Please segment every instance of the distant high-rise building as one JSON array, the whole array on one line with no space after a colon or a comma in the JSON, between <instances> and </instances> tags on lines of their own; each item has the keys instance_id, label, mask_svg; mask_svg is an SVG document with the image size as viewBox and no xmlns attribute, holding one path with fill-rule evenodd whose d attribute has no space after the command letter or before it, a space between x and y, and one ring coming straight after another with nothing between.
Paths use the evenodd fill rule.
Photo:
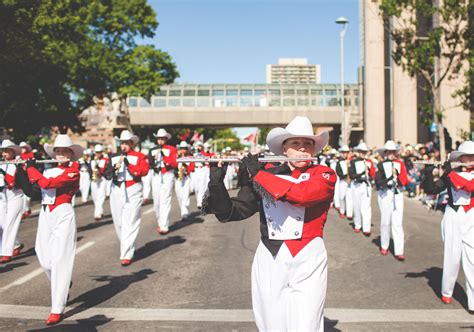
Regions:
<instances>
[{"instance_id":1,"label":"distant high-rise building","mask_svg":"<svg viewBox=\"0 0 474 332\"><path fill-rule=\"evenodd\" d=\"M320 65L316 65L308 64L308 60L305 58L278 58L278 64L268 64L266 68L266 84L320 84Z\"/></svg>"}]
</instances>

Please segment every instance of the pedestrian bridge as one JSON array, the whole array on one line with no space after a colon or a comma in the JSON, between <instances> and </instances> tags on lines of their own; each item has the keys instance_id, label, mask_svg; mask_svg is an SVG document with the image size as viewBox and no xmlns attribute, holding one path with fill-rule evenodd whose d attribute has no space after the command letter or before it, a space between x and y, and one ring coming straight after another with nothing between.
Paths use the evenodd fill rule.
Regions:
<instances>
[{"instance_id":1,"label":"pedestrian bridge","mask_svg":"<svg viewBox=\"0 0 474 332\"><path fill-rule=\"evenodd\" d=\"M340 86L332 84L186 84L174 84L161 87L161 91L149 101L140 97L128 97L128 103L130 122L133 127L177 127L181 126L192 127L261 127L287 124L295 115L303 115L308 117L316 127L321 126L333 126L340 127L342 120L342 109L340 105ZM360 90L358 84L346 84L344 93L345 97L346 123L350 125L351 130L362 130L363 124L362 109L359 102Z\"/></svg>"}]
</instances>

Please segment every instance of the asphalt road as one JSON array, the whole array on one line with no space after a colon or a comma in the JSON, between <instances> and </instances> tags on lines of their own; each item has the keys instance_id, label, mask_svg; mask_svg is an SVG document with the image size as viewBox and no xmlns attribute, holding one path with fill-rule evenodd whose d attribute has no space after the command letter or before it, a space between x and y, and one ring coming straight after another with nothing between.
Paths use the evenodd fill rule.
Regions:
<instances>
[{"instance_id":1,"label":"asphalt road","mask_svg":"<svg viewBox=\"0 0 474 332\"><path fill-rule=\"evenodd\" d=\"M0 266L0 331L47 330L64 331L256 331L251 309L250 268L254 252L259 240L258 216L236 223L221 224L212 216L202 216L196 211L194 196L191 196L193 219L184 222L180 221L176 200L173 204L170 233L165 236L155 233L156 221L151 205L142 206L142 221L133 265L122 267L119 261L119 247L106 200L106 218L98 222L93 220L93 206L89 203L75 206L78 229L77 252L66 318L61 324L48 328L43 324L50 310L50 288L46 275L42 272L34 252L34 243L37 225L37 212L21 223L19 238L25 245L23 254L8 264ZM440 232L441 213L429 211L416 200L405 198L404 228L406 235L406 262L399 262L392 255L380 256L378 249L380 216L375 194L373 197L373 230L370 238L353 232L351 223L331 211L325 229L325 242L329 255L329 281L325 315L326 331L474 331L474 315L468 314L463 272L460 271L452 305L445 305L440 300L440 288L442 271L442 242Z\"/></svg>"}]
</instances>

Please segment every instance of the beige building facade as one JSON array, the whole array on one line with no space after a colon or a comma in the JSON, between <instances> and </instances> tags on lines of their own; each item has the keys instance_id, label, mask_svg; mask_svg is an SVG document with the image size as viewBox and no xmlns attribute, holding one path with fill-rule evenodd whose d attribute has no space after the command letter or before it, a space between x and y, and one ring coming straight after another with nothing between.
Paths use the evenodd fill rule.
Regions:
<instances>
[{"instance_id":1,"label":"beige building facade","mask_svg":"<svg viewBox=\"0 0 474 332\"><path fill-rule=\"evenodd\" d=\"M278 64L268 64L266 67L266 84L320 84L321 78L320 65L309 64L307 58L278 58Z\"/></svg>"},{"instance_id":2,"label":"beige building facade","mask_svg":"<svg viewBox=\"0 0 474 332\"><path fill-rule=\"evenodd\" d=\"M423 124L419 109L426 101L426 94L421 91L421 81L415 77L411 77L392 61L391 54L393 43L389 34L379 10L380 0L359 0L359 6L361 63L359 78L363 93L362 100L364 119L364 139L369 146L382 146L386 140L391 139L406 144L422 143L431 140L429 127ZM453 142L461 139L461 130L470 131L470 113L457 106L460 102L451 95L464 84L462 78L451 81L444 81L440 92L440 99L445 111L444 124ZM390 25L398 23L390 20Z\"/></svg>"}]
</instances>

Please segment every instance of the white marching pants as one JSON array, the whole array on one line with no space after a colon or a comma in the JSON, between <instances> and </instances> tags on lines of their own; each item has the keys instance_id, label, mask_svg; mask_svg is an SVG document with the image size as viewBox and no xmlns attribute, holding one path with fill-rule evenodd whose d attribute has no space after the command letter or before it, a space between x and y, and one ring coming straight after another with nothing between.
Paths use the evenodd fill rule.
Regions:
<instances>
[{"instance_id":1,"label":"white marching pants","mask_svg":"<svg viewBox=\"0 0 474 332\"><path fill-rule=\"evenodd\" d=\"M338 193L339 201L339 206L340 212L341 214L345 214L348 218L352 218L353 214L353 209L352 190L350 184L349 184L344 180L339 179L341 180L338 181L339 185L339 189Z\"/></svg>"},{"instance_id":2,"label":"white marching pants","mask_svg":"<svg viewBox=\"0 0 474 332\"><path fill-rule=\"evenodd\" d=\"M153 204L155 213L158 223L159 227L166 230L169 226L170 221L169 217L171 210L172 196L175 178L173 171L167 171L169 172L156 174L158 173L153 172L152 181Z\"/></svg>"},{"instance_id":3,"label":"white marching pants","mask_svg":"<svg viewBox=\"0 0 474 332\"><path fill-rule=\"evenodd\" d=\"M31 211L31 198L26 195L23 195L23 208L22 212L24 213L30 211Z\"/></svg>"},{"instance_id":4,"label":"white marching pants","mask_svg":"<svg viewBox=\"0 0 474 332\"><path fill-rule=\"evenodd\" d=\"M94 217L98 218L103 216L104 212L103 206L106 198L106 190L107 184L105 179L101 177L96 180L91 182L91 194L94 204Z\"/></svg>"},{"instance_id":5,"label":"white marching pants","mask_svg":"<svg viewBox=\"0 0 474 332\"><path fill-rule=\"evenodd\" d=\"M207 187L209 180L209 168L205 166L204 167L200 167L195 169L195 174L194 176L196 181L194 187L196 199L197 207L200 208L202 204L202 200L207 189Z\"/></svg>"},{"instance_id":6,"label":"white marching pants","mask_svg":"<svg viewBox=\"0 0 474 332\"><path fill-rule=\"evenodd\" d=\"M175 182L174 187L180 209L181 215L181 217L185 217L189 214L189 210L188 209L190 202L190 190L191 180L190 175L186 176L181 180L175 180Z\"/></svg>"},{"instance_id":7,"label":"white marching pants","mask_svg":"<svg viewBox=\"0 0 474 332\"><path fill-rule=\"evenodd\" d=\"M235 172L234 169L234 165L228 165L224 179L224 184L226 189L228 190L233 189L233 177Z\"/></svg>"},{"instance_id":8,"label":"white marching pants","mask_svg":"<svg viewBox=\"0 0 474 332\"><path fill-rule=\"evenodd\" d=\"M339 190L339 178L338 176L335 185L335 187L333 199L333 204L335 208L339 210L340 208Z\"/></svg>"},{"instance_id":9,"label":"white marching pants","mask_svg":"<svg viewBox=\"0 0 474 332\"><path fill-rule=\"evenodd\" d=\"M362 229L363 232L371 232L371 219L372 215L371 206L371 201L372 191L370 186L365 182L358 183L353 181L351 185L352 190L353 206L354 221L354 225L355 229Z\"/></svg>"},{"instance_id":10,"label":"white marching pants","mask_svg":"<svg viewBox=\"0 0 474 332\"><path fill-rule=\"evenodd\" d=\"M143 198L145 199L150 199L151 189L152 173L154 173L153 169L152 171L151 169L147 174L146 176L142 177L143 189Z\"/></svg>"},{"instance_id":11,"label":"white marching pants","mask_svg":"<svg viewBox=\"0 0 474 332\"><path fill-rule=\"evenodd\" d=\"M112 182L114 181L110 180L107 180L106 178L106 196L109 197L111 192Z\"/></svg>"},{"instance_id":12,"label":"white marching pants","mask_svg":"<svg viewBox=\"0 0 474 332\"><path fill-rule=\"evenodd\" d=\"M318 237L314 239L303 248L294 258L284 243L274 258L261 241L255 253L252 269L252 301L256 324L259 331L324 331L324 308L327 285L327 254L324 244L323 239Z\"/></svg>"},{"instance_id":13,"label":"white marching pants","mask_svg":"<svg viewBox=\"0 0 474 332\"><path fill-rule=\"evenodd\" d=\"M466 279L466 290L468 301L468 310L474 310L474 209L471 209L466 213L461 205L456 211L447 205L441 226L442 236L444 243L444 254L442 284L442 295L449 297L452 296L458 274L461 261Z\"/></svg>"},{"instance_id":14,"label":"white marching pants","mask_svg":"<svg viewBox=\"0 0 474 332\"><path fill-rule=\"evenodd\" d=\"M12 190L8 189L4 189L0 194L0 256L12 256L14 248L18 246L16 241L19 227L20 225L24 200L24 196L22 191L17 189Z\"/></svg>"},{"instance_id":15,"label":"white marching pants","mask_svg":"<svg viewBox=\"0 0 474 332\"><path fill-rule=\"evenodd\" d=\"M120 259L132 259L134 254L135 246L135 241L138 234L141 221L141 207L143 199L142 183L137 183L127 188L123 182L120 187L113 184L112 185L110 197L110 207L115 229L120 243Z\"/></svg>"},{"instance_id":16,"label":"white marching pants","mask_svg":"<svg viewBox=\"0 0 474 332\"><path fill-rule=\"evenodd\" d=\"M389 189L383 189L378 192L378 202L381 214L381 222L380 226L381 236L381 248L386 250L389 248L390 240L390 235L391 233L394 243L394 255L404 255L404 242L403 219L403 211L404 207L403 194L402 192L395 194L393 190Z\"/></svg>"},{"instance_id":17,"label":"white marching pants","mask_svg":"<svg viewBox=\"0 0 474 332\"><path fill-rule=\"evenodd\" d=\"M74 210L71 204L66 203L58 206L50 212L48 206L41 208L39 219L35 248L36 253L41 266L50 280L52 305L51 313L62 314L65 308L72 275L75 255L76 243L76 224Z\"/></svg>"},{"instance_id":18,"label":"white marching pants","mask_svg":"<svg viewBox=\"0 0 474 332\"><path fill-rule=\"evenodd\" d=\"M89 172L85 171L80 171L80 180L79 187L81 194L82 202L85 203L88 201L89 192L91 183Z\"/></svg>"}]
</instances>

